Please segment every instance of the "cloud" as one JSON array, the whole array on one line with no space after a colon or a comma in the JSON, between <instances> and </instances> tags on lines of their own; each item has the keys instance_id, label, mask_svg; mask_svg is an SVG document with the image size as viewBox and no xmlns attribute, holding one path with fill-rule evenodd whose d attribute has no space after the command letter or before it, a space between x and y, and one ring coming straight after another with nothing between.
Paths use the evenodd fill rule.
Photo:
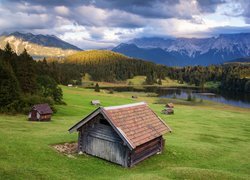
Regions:
<instances>
[{"instance_id":1,"label":"cloud","mask_svg":"<svg viewBox=\"0 0 250 180\"><path fill-rule=\"evenodd\" d=\"M250 31L250 26L241 27L233 26L225 26L221 27L217 27L211 28L206 32L203 32L210 35L211 36L215 36L219 34L227 34L242 33L249 33Z\"/></svg>"},{"instance_id":2,"label":"cloud","mask_svg":"<svg viewBox=\"0 0 250 180\"><path fill-rule=\"evenodd\" d=\"M70 11L67 7L63 6L56 6L54 9L57 14L63 16L68 16L70 13Z\"/></svg>"},{"instance_id":3,"label":"cloud","mask_svg":"<svg viewBox=\"0 0 250 180\"><path fill-rule=\"evenodd\" d=\"M151 0L58 0L0 0L0 23L1 31L22 31L46 34L53 34L82 48L87 48L113 46L121 42L124 42L132 38L147 36L176 37L185 36L183 37L203 36L215 34L220 34L224 32L247 32L249 29L246 23L250 23L250 1L246 0Z\"/></svg>"},{"instance_id":4,"label":"cloud","mask_svg":"<svg viewBox=\"0 0 250 180\"><path fill-rule=\"evenodd\" d=\"M226 0L197 0L198 7L201 9L201 12L210 13L211 13L215 12L218 6L222 4L225 4L226 2Z\"/></svg>"},{"instance_id":5,"label":"cloud","mask_svg":"<svg viewBox=\"0 0 250 180\"><path fill-rule=\"evenodd\" d=\"M240 1L243 8L243 13L242 14L245 18L246 23L250 24L250 1L248 0L242 0Z\"/></svg>"}]
</instances>

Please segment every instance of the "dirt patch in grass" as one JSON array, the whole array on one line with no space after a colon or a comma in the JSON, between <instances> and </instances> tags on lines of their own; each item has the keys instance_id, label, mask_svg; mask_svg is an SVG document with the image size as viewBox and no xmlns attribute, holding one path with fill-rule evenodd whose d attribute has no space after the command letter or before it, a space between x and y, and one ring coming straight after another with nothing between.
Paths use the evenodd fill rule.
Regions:
<instances>
[{"instance_id":1,"label":"dirt patch in grass","mask_svg":"<svg viewBox=\"0 0 250 180\"><path fill-rule=\"evenodd\" d=\"M66 143L53 145L53 146L58 152L68 155L77 153L77 143L75 142L71 143Z\"/></svg>"}]
</instances>

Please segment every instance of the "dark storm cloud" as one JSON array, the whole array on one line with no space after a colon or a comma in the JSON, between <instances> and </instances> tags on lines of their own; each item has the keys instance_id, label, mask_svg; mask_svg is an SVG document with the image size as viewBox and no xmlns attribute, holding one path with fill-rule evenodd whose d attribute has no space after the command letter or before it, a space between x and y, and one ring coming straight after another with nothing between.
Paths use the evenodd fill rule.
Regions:
<instances>
[{"instance_id":1,"label":"dark storm cloud","mask_svg":"<svg viewBox=\"0 0 250 180\"><path fill-rule=\"evenodd\" d=\"M194 7L186 5L194 3L194 1L178 0L10 0L12 1L2 0L1 4L15 13L17 12L26 13L30 15L46 13L52 16L61 16L72 21L72 22L87 26L105 26L129 28L136 28L145 26L146 22L146 19L164 19L173 18L189 20L193 23L202 23L202 19L193 18L193 15L205 13L211 13L215 12L217 7L222 4L238 0L196 0L197 7L199 12ZM94 7L105 11L104 15L106 19L101 18L99 19L95 18L97 10L84 12L79 10L79 7ZM250 12L250 0L239 0L239 1L244 9L242 16L246 17L246 21L249 22ZM63 13L63 7L68 10L69 13ZM142 18L131 16L133 15L139 16ZM99 22L100 19L103 21Z\"/></svg>"},{"instance_id":2,"label":"dark storm cloud","mask_svg":"<svg viewBox=\"0 0 250 180\"><path fill-rule=\"evenodd\" d=\"M241 1L242 5L242 6L244 10L242 15L246 18L245 19L246 23L250 24L250 1L248 0L243 0Z\"/></svg>"},{"instance_id":3,"label":"dark storm cloud","mask_svg":"<svg viewBox=\"0 0 250 180\"><path fill-rule=\"evenodd\" d=\"M14 3L27 3L33 5L40 5L49 8L56 6L63 6L67 7L71 9L75 7L84 6L82 5L89 6L94 6L98 8L110 10L119 10L139 15L144 17L157 18L171 18L176 16L176 17L180 16L182 18L187 18L187 15L186 17L177 11L173 7L173 6L178 4L180 0L13 0L10 2ZM9 1L5 0L2 2L7 3L9 3Z\"/></svg>"},{"instance_id":4,"label":"dark storm cloud","mask_svg":"<svg viewBox=\"0 0 250 180\"><path fill-rule=\"evenodd\" d=\"M216 11L216 9L218 6L219 5L226 3L226 0L197 0L198 5L201 10L201 12L210 13L212 13Z\"/></svg>"},{"instance_id":5,"label":"dark storm cloud","mask_svg":"<svg viewBox=\"0 0 250 180\"><path fill-rule=\"evenodd\" d=\"M173 6L178 4L180 0L126 0L122 1L114 0L88 0L84 2L88 5L93 5L100 8L108 9L113 10L111 9L116 9L139 15L144 17L155 18L169 18L180 15L175 11L175 7L174 9Z\"/></svg>"}]
</instances>

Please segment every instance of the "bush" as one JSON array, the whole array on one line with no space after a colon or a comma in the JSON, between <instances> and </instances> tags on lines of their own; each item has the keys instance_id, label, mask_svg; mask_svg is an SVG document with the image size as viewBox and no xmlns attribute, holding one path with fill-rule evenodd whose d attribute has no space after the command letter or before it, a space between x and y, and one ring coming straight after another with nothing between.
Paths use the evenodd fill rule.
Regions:
<instances>
[{"instance_id":1,"label":"bush","mask_svg":"<svg viewBox=\"0 0 250 180\"><path fill-rule=\"evenodd\" d=\"M196 102L196 97L197 96L193 95L191 101Z\"/></svg>"},{"instance_id":2,"label":"bush","mask_svg":"<svg viewBox=\"0 0 250 180\"><path fill-rule=\"evenodd\" d=\"M21 96L20 100L18 100L14 101L6 106L1 108L0 111L1 112L9 113L13 114L18 113L22 113L27 114L30 110L33 105L38 104L48 103L55 114L56 110L54 106L54 100L51 98L47 98L36 95L29 95L27 96Z\"/></svg>"},{"instance_id":3,"label":"bush","mask_svg":"<svg viewBox=\"0 0 250 180\"><path fill-rule=\"evenodd\" d=\"M95 92L100 92L100 88L98 83L96 83L95 88Z\"/></svg>"},{"instance_id":4,"label":"bush","mask_svg":"<svg viewBox=\"0 0 250 180\"><path fill-rule=\"evenodd\" d=\"M128 85L134 85L134 83L130 81L129 80Z\"/></svg>"},{"instance_id":5,"label":"bush","mask_svg":"<svg viewBox=\"0 0 250 180\"><path fill-rule=\"evenodd\" d=\"M155 93L149 93L148 92L147 97L156 97L159 96Z\"/></svg>"},{"instance_id":6,"label":"bush","mask_svg":"<svg viewBox=\"0 0 250 180\"><path fill-rule=\"evenodd\" d=\"M108 94L114 94L114 90L113 89L109 89Z\"/></svg>"},{"instance_id":7,"label":"bush","mask_svg":"<svg viewBox=\"0 0 250 180\"><path fill-rule=\"evenodd\" d=\"M188 101L192 101L192 97L191 93L188 93L187 100Z\"/></svg>"}]
</instances>

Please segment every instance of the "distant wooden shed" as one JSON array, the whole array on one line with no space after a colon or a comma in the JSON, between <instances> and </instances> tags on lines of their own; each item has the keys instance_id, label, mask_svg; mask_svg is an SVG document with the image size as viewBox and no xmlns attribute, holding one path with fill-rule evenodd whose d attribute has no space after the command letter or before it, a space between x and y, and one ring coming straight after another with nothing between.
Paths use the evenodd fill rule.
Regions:
<instances>
[{"instance_id":1,"label":"distant wooden shed","mask_svg":"<svg viewBox=\"0 0 250 180\"><path fill-rule=\"evenodd\" d=\"M78 152L83 152L121 165L125 167L130 167L147 158L163 150L164 144L163 134L171 131L171 129L152 111L146 103L142 102L143 103L138 103L119 106L107 107L100 107L98 108L82 120L69 129L70 134L71 133L77 130L79 134L78 139Z\"/></svg>"},{"instance_id":2,"label":"distant wooden shed","mask_svg":"<svg viewBox=\"0 0 250 180\"><path fill-rule=\"evenodd\" d=\"M174 104L172 103L168 103L167 102L166 107L170 108L174 108Z\"/></svg>"},{"instance_id":3,"label":"distant wooden shed","mask_svg":"<svg viewBox=\"0 0 250 180\"><path fill-rule=\"evenodd\" d=\"M135 95L130 96L134 99L137 99L139 97Z\"/></svg>"},{"instance_id":4,"label":"distant wooden shed","mask_svg":"<svg viewBox=\"0 0 250 180\"><path fill-rule=\"evenodd\" d=\"M93 105L101 105L100 100L92 100L91 103Z\"/></svg>"},{"instance_id":5,"label":"distant wooden shed","mask_svg":"<svg viewBox=\"0 0 250 180\"><path fill-rule=\"evenodd\" d=\"M36 104L38 105L34 105L31 109L28 116L29 118L29 120L38 121L47 121L51 120L51 117L53 112L49 105L47 104Z\"/></svg>"},{"instance_id":6,"label":"distant wooden shed","mask_svg":"<svg viewBox=\"0 0 250 180\"><path fill-rule=\"evenodd\" d=\"M164 108L166 109L162 110L162 113L165 114L174 114L174 109L172 108Z\"/></svg>"}]
</instances>

